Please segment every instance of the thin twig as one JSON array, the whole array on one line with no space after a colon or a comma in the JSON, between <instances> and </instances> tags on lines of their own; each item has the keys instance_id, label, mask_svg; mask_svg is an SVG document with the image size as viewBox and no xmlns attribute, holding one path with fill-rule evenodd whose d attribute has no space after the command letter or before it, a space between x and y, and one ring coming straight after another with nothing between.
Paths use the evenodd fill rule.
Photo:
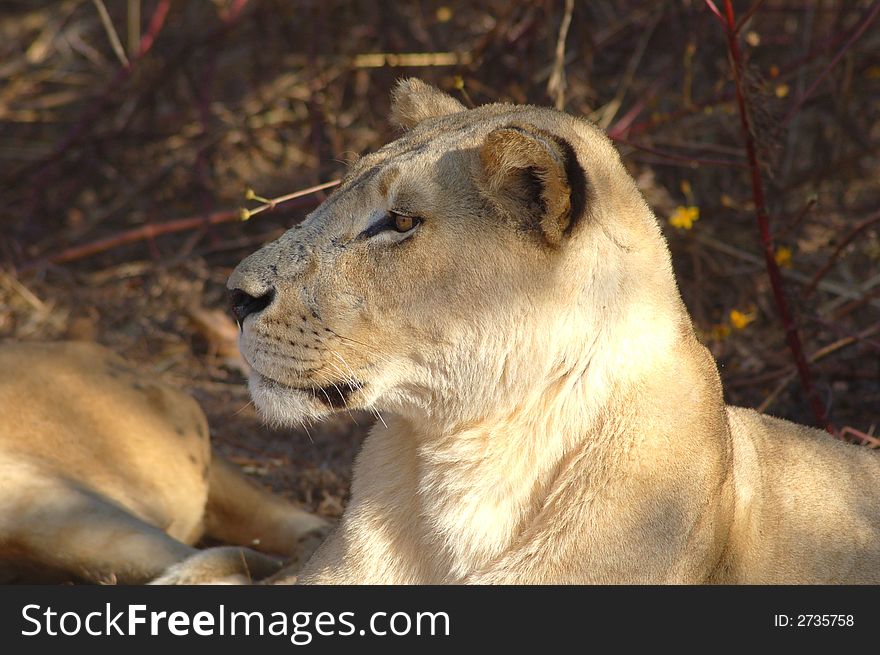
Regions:
<instances>
[{"instance_id":1,"label":"thin twig","mask_svg":"<svg viewBox=\"0 0 880 655\"><path fill-rule=\"evenodd\" d=\"M103 0L92 0L93 3L97 10L104 28L114 52L122 65L126 69L130 67L130 63L126 55L116 30L105 6Z\"/></svg>"},{"instance_id":2,"label":"thin twig","mask_svg":"<svg viewBox=\"0 0 880 655\"><path fill-rule=\"evenodd\" d=\"M873 297L872 290L875 290L880 284L880 274L877 274L864 281L855 285L854 294L859 300ZM825 316L835 311L841 305L845 302L840 298L836 298L825 303L819 306L817 314ZM869 301L872 305L876 305L877 301Z\"/></svg>"},{"instance_id":3,"label":"thin twig","mask_svg":"<svg viewBox=\"0 0 880 655\"><path fill-rule=\"evenodd\" d=\"M739 33L748 21L761 6L765 0L756 0L753 4L739 20L736 25L735 32Z\"/></svg>"},{"instance_id":4,"label":"thin twig","mask_svg":"<svg viewBox=\"0 0 880 655\"><path fill-rule=\"evenodd\" d=\"M726 29L728 29L727 24L724 17L720 11L712 0L705 0L706 4L709 9Z\"/></svg>"},{"instance_id":5,"label":"thin twig","mask_svg":"<svg viewBox=\"0 0 880 655\"><path fill-rule=\"evenodd\" d=\"M339 185L341 181L337 179L326 183L320 184L282 196L271 199L258 199L264 203L260 206L251 210L244 209L239 211L239 217L243 220L247 220L256 215L265 211L271 212L279 205L290 201L297 198L319 192Z\"/></svg>"},{"instance_id":6,"label":"thin twig","mask_svg":"<svg viewBox=\"0 0 880 655\"><path fill-rule=\"evenodd\" d=\"M642 113L652 99L656 97L658 90L664 86L670 75L671 69L668 69L655 79L641 96L626 113L611 126L607 129L607 133L610 138L614 139L623 135L628 132L635 119Z\"/></svg>"},{"instance_id":7,"label":"thin twig","mask_svg":"<svg viewBox=\"0 0 880 655\"><path fill-rule=\"evenodd\" d=\"M141 5L140 0L128 0L127 5L127 40L129 53L135 53L139 51L140 47L141 27Z\"/></svg>"},{"instance_id":8,"label":"thin twig","mask_svg":"<svg viewBox=\"0 0 880 655\"><path fill-rule=\"evenodd\" d=\"M696 234L695 240L708 247L759 267L764 265L764 259L749 252L744 251L726 242L720 241L704 234ZM863 302L875 308L880 310L880 300L872 300L865 298L857 291L827 280L821 280L818 284L819 289L844 299ZM784 278L806 285L811 281L809 277L793 269L787 269L781 272Z\"/></svg>"},{"instance_id":9,"label":"thin twig","mask_svg":"<svg viewBox=\"0 0 880 655\"><path fill-rule=\"evenodd\" d=\"M847 337L854 336L859 342L862 345L872 349L880 353L880 341L864 336L862 336L858 333L854 334L840 324L840 322L833 320L828 320L818 315L813 316L806 315L809 320L842 337ZM869 327L877 328L880 323L874 322Z\"/></svg>"},{"instance_id":10,"label":"thin twig","mask_svg":"<svg viewBox=\"0 0 880 655\"><path fill-rule=\"evenodd\" d=\"M823 347L810 355L809 362L812 364L842 349L858 343L867 338L880 331L880 326L876 325L872 325L858 334L845 337ZM785 389L797 376L797 371L793 371L784 377L758 407L757 411L764 413L774 403L777 398Z\"/></svg>"},{"instance_id":11,"label":"thin twig","mask_svg":"<svg viewBox=\"0 0 880 655\"><path fill-rule=\"evenodd\" d=\"M659 150L629 141L620 137L611 137L615 142L643 151L656 155L665 159L684 162L695 169L701 165L709 165L739 168L749 168L745 163L732 160L699 158Z\"/></svg>"},{"instance_id":12,"label":"thin twig","mask_svg":"<svg viewBox=\"0 0 880 655\"><path fill-rule=\"evenodd\" d=\"M140 59L150 51L164 24L170 9L171 4L170 0L160 0L151 17L148 27L146 31L140 40L140 46L137 52L137 59Z\"/></svg>"},{"instance_id":13,"label":"thin twig","mask_svg":"<svg viewBox=\"0 0 880 655\"><path fill-rule=\"evenodd\" d=\"M790 234L799 226L809 213L812 208L817 204L818 200L815 195L808 199L807 203L804 206L793 219L789 221L787 225L783 228L777 236L777 238L781 240Z\"/></svg>"},{"instance_id":14,"label":"thin twig","mask_svg":"<svg viewBox=\"0 0 880 655\"><path fill-rule=\"evenodd\" d=\"M840 431L839 436L842 440L848 436L852 436L862 441L863 443L868 444L875 449L880 448L880 439L854 428L850 426L846 426Z\"/></svg>"},{"instance_id":15,"label":"thin twig","mask_svg":"<svg viewBox=\"0 0 880 655\"><path fill-rule=\"evenodd\" d=\"M565 0L564 11L558 34L555 53L554 66L547 85L547 93L554 101L555 108L560 111L564 109L565 101L565 93L567 85L565 73L565 45L568 31L570 26L574 5L574 0Z\"/></svg>"},{"instance_id":16,"label":"thin twig","mask_svg":"<svg viewBox=\"0 0 880 655\"><path fill-rule=\"evenodd\" d=\"M804 292L804 297L811 295L816 289L818 283L831 269L845 248L862 232L874 224L880 222L880 212L878 212L857 224L837 246L825 263L816 273L808 285Z\"/></svg>"},{"instance_id":17,"label":"thin twig","mask_svg":"<svg viewBox=\"0 0 880 655\"><path fill-rule=\"evenodd\" d=\"M648 44L665 12L662 7L651 17L649 25L644 30L633 54L629 60L613 99L596 112L595 121L601 128L606 129L615 118L634 79L635 75L647 49Z\"/></svg>"},{"instance_id":18,"label":"thin twig","mask_svg":"<svg viewBox=\"0 0 880 655\"><path fill-rule=\"evenodd\" d=\"M804 103L813 93L819 85L828 75L846 53L861 36L867 28L874 20L880 12L880 0L875 0L869 9L865 12L865 17L852 35L842 47L817 78L804 93L800 95L781 122L781 127L785 127L790 122L800 109Z\"/></svg>"},{"instance_id":19,"label":"thin twig","mask_svg":"<svg viewBox=\"0 0 880 655\"><path fill-rule=\"evenodd\" d=\"M243 220L242 209L213 212L207 215L202 214L177 219L162 223L150 223L85 244L68 248L55 255L42 260L31 262L22 267L21 272L29 272L47 264L60 264L82 259L117 247L167 234L176 233L211 225ZM306 197L319 191L340 184L339 179L330 182L305 189L274 199L253 210L248 210L250 215L273 211L282 204L288 209L316 204L314 198ZM299 198L300 202L288 204Z\"/></svg>"}]
</instances>

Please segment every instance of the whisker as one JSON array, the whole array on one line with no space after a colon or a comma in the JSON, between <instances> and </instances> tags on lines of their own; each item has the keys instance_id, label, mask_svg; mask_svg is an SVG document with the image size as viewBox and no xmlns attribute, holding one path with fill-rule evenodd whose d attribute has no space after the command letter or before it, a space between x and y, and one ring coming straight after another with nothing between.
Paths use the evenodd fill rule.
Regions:
<instances>
[{"instance_id":1,"label":"whisker","mask_svg":"<svg viewBox=\"0 0 880 655\"><path fill-rule=\"evenodd\" d=\"M374 408L370 408L372 412L376 415L377 419L381 422L386 429L388 428L387 424L381 414L378 410Z\"/></svg>"},{"instance_id":2,"label":"whisker","mask_svg":"<svg viewBox=\"0 0 880 655\"><path fill-rule=\"evenodd\" d=\"M318 389L325 397L327 401L328 406L331 407L333 406L333 403L326 391L322 388ZM335 387L335 383L333 386ZM315 395L313 392L313 396ZM344 403L344 399L343 397L343 401Z\"/></svg>"},{"instance_id":3,"label":"whisker","mask_svg":"<svg viewBox=\"0 0 880 655\"><path fill-rule=\"evenodd\" d=\"M304 420L300 420L299 422L303 430L304 430L308 437L310 442L314 445L314 440L308 429L308 427L305 421Z\"/></svg>"},{"instance_id":4,"label":"whisker","mask_svg":"<svg viewBox=\"0 0 880 655\"><path fill-rule=\"evenodd\" d=\"M351 338L344 336L333 331L330 332L340 339L365 348L367 353L382 360L386 363L393 365L394 363L391 359L377 352L374 348L367 344Z\"/></svg>"},{"instance_id":5,"label":"whisker","mask_svg":"<svg viewBox=\"0 0 880 655\"><path fill-rule=\"evenodd\" d=\"M341 355L331 348L327 348L328 351L339 359L351 372L353 376L354 373L350 366ZM381 414L377 409L371 407L369 408L376 417L383 425L387 429L387 424ZM356 384L356 379L352 377L351 382ZM337 334L337 336L343 339L346 338Z\"/></svg>"},{"instance_id":6,"label":"whisker","mask_svg":"<svg viewBox=\"0 0 880 655\"><path fill-rule=\"evenodd\" d=\"M233 413L233 416L237 416L247 409L250 406L254 406L254 404L253 400L250 400L239 409Z\"/></svg>"},{"instance_id":7,"label":"whisker","mask_svg":"<svg viewBox=\"0 0 880 655\"><path fill-rule=\"evenodd\" d=\"M349 370L349 374L346 374L333 364L329 362L327 363L331 365L342 374L344 378L347 377L347 382L355 387L358 383L357 379L351 367L342 356L342 355L331 348L326 348L330 353L339 359L342 364Z\"/></svg>"},{"instance_id":8,"label":"whisker","mask_svg":"<svg viewBox=\"0 0 880 655\"><path fill-rule=\"evenodd\" d=\"M357 387L357 383L353 377L348 376L345 372L332 362L325 362L339 373L344 382L348 383L353 388ZM348 407L347 400L344 393L339 388L336 384L331 382L335 389L339 392L346 410L349 416L356 425L358 424L351 412L350 408ZM334 355L339 356L332 349L328 349Z\"/></svg>"}]
</instances>

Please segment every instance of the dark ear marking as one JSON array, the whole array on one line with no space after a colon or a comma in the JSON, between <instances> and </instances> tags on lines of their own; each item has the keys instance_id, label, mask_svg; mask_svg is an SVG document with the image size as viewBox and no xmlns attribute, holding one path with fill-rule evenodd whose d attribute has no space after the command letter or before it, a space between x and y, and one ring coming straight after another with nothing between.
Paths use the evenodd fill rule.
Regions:
<instances>
[{"instance_id":1,"label":"dark ear marking","mask_svg":"<svg viewBox=\"0 0 880 655\"><path fill-rule=\"evenodd\" d=\"M568 235L585 214L588 192L588 182L586 174L578 159L573 147L568 141L560 137L554 137L564 154L566 176L568 180L570 191L570 220L565 231Z\"/></svg>"},{"instance_id":2,"label":"dark ear marking","mask_svg":"<svg viewBox=\"0 0 880 655\"><path fill-rule=\"evenodd\" d=\"M483 194L525 231L539 235L546 244L552 247L558 246L585 212L587 178L570 143L563 138L535 126L512 124L497 128L489 133L480 151L481 173L480 177Z\"/></svg>"}]
</instances>

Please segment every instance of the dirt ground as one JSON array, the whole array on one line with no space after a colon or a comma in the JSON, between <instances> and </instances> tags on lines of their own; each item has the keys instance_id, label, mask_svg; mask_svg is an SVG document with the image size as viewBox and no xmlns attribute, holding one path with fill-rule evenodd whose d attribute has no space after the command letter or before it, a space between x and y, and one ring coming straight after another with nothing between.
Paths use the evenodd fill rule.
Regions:
<instances>
[{"instance_id":1,"label":"dirt ground","mask_svg":"<svg viewBox=\"0 0 880 655\"><path fill-rule=\"evenodd\" d=\"M249 404L227 307L225 280L239 260L298 221L324 196L317 192L241 222L237 208L260 204L245 198L246 188L269 198L337 179L351 155L370 151L394 137L387 119L389 90L399 77L418 76L472 104L507 101L559 106L607 128L657 213L670 242L682 292L700 333L719 361L728 400L806 423L817 423L796 373L763 258L754 194L724 27L703 1L640 2L596 1L374 2L251 0L175 3L165 0L11 1L0 7L0 234L0 339L95 339L195 395L209 416L217 449L274 489L328 516L338 516L346 502L351 462L373 416L345 413L306 432L267 429ZM738 17L745 97L778 263L818 398L835 428L852 427L873 440L880 404L880 26L877 1L733 2Z\"/></svg>"}]
</instances>

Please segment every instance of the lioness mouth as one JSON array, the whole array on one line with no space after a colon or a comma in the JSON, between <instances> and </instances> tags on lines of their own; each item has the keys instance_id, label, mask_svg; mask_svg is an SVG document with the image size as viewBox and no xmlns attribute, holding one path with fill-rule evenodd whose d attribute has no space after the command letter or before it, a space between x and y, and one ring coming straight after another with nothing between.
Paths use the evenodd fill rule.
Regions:
<instances>
[{"instance_id":1,"label":"lioness mouth","mask_svg":"<svg viewBox=\"0 0 880 655\"><path fill-rule=\"evenodd\" d=\"M362 388L363 384L359 382L345 382L333 383L319 387L315 386L307 387L288 385L260 374L260 376L266 385L269 386L311 394L315 398L333 409L344 409L351 395L356 391Z\"/></svg>"}]
</instances>

